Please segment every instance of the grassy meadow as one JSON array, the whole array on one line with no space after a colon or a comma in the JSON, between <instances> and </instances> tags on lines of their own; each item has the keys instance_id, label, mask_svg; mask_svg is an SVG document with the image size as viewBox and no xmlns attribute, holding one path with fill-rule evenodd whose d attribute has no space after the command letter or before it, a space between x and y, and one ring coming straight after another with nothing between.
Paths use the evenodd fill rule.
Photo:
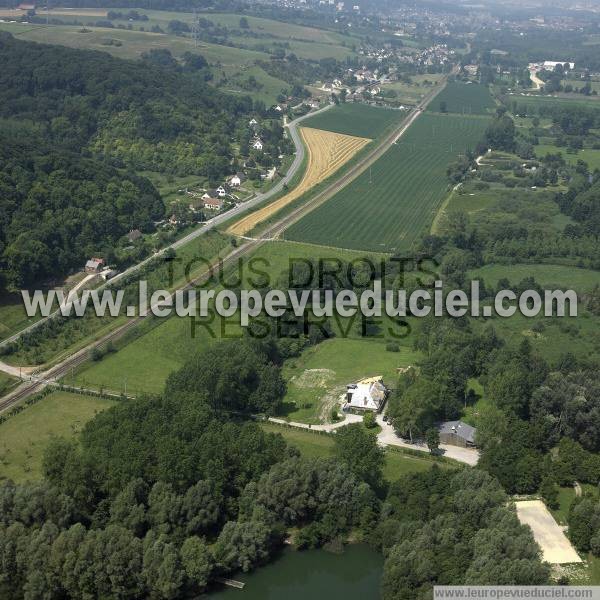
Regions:
<instances>
[{"instance_id":1,"label":"grassy meadow","mask_svg":"<svg viewBox=\"0 0 600 600\"><path fill-rule=\"evenodd\" d=\"M449 163L468 148L475 148L489 121L484 117L430 114L425 113L418 118L399 141L368 169L328 201L311 212L285 232L286 239L352 249L385 252L406 251L427 230L449 190L446 169Z\"/></svg>"},{"instance_id":2,"label":"grassy meadow","mask_svg":"<svg viewBox=\"0 0 600 600\"><path fill-rule=\"evenodd\" d=\"M314 458L332 456L334 440L330 435L320 435L299 429L283 427L268 423L263 423L262 426L265 431L281 434L288 443L298 449L303 456ZM384 476L388 481L393 482L405 474L426 471L436 463L442 468L453 468L452 463L436 461L425 453L421 456L415 456L392 450L388 450L385 455Z\"/></svg>"},{"instance_id":3,"label":"grassy meadow","mask_svg":"<svg viewBox=\"0 0 600 600\"><path fill-rule=\"evenodd\" d=\"M279 415L300 422L316 423L329 419L331 412L346 384L370 376L381 375L388 386L394 389L398 375L397 369L416 364L420 355L412 349L412 337L409 330L400 327L387 318L382 318L377 328L366 337L362 337L359 320L342 319L333 322L334 337L306 350L299 356L285 361L282 374L289 385ZM194 320L174 317L165 320L155 319L142 325L134 338L121 345L116 353L107 355L99 361L86 363L79 372L65 378L65 382L94 389L139 395L146 393L160 393L169 374L182 366L193 353L226 339L239 339L243 334L238 314L230 318L200 319ZM269 242L258 250L242 269L242 282L252 287L248 279L249 267L267 272L271 278L271 285L275 285L281 274L286 273L291 261L300 261L315 256L315 247L293 243ZM332 260L341 259L350 260L364 257L364 253L327 249L318 254L321 258ZM233 284L239 273L237 268L225 276L225 281ZM386 351L386 342L398 341L399 352ZM214 289L220 290L223 282L215 282ZM406 333L404 338L398 340L391 336ZM283 282L280 278L279 285L286 286L287 274Z\"/></svg>"},{"instance_id":4,"label":"grassy meadow","mask_svg":"<svg viewBox=\"0 0 600 600\"><path fill-rule=\"evenodd\" d=\"M20 293L0 295L0 340L3 340L39 320L39 317L27 317Z\"/></svg>"},{"instance_id":5,"label":"grassy meadow","mask_svg":"<svg viewBox=\"0 0 600 600\"><path fill-rule=\"evenodd\" d=\"M380 375L388 387L395 387L398 376L397 368L415 365L420 355L408 346L402 346L399 352L387 352L385 340L350 339L334 338L309 348L299 357L288 360L284 365L283 374L288 384L287 393L283 401L281 415L293 421L317 423L330 416L330 412L346 389L346 385L367 377Z\"/></svg>"},{"instance_id":6,"label":"grassy meadow","mask_svg":"<svg viewBox=\"0 0 600 600\"><path fill-rule=\"evenodd\" d=\"M203 348L224 339L237 339L243 334L237 314L230 318L201 319L194 320L187 318L154 319L142 325L136 337L113 354L107 355L100 361L86 364L75 376L74 383L87 387L100 388L121 392L127 386L128 394L158 393L162 390L166 379L171 372L181 367L189 356ZM364 253L349 252L334 249L321 251L317 255L313 246L293 243L269 242L257 250L250 259L230 269L224 279L213 282L210 287L218 291L224 282L233 286L239 277L250 287L254 287L249 279L251 273L250 268L266 272L273 286L282 273L286 276L291 261L299 261L317 256L323 259L342 259L349 260L364 257ZM349 361L356 360L352 355L347 355ZM67 376L67 383L72 381Z\"/></svg>"},{"instance_id":7,"label":"grassy meadow","mask_svg":"<svg viewBox=\"0 0 600 600\"><path fill-rule=\"evenodd\" d=\"M99 412L113 405L114 401L105 399L57 391L43 398L37 403L26 408L0 425L0 478L8 478L18 482L42 478L41 469L44 449L53 436L72 438L76 436L87 422Z\"/></svg>"},{"instance_id":8,"label":"grassy meadow","mask_svg":"<svg viewBox=\"0 0 600 600\"><path fill-rule=\"evenodd\" d=\"M118 58L137 60L150 49L168 49L177 59L187 52L200 54L210 63L214 78L211 83L227 91L243 95L249 95L256 99L272 104L282 89L289 87L287 83L268 74L254 63L259 60L269 60L270 55L262 51L201 42L196 47L192 38L186 37L135 30L102 28L87 26L83 29L78 26L59 25L50 27L11 23L0 23L0 30L7 30L21 39L42 43L57 44L79 49L88 49L106 52ZM261 88L249 90L242 88L243 84L251 75L255 78Z\"/></svg>"},{"instance_id":9,"label":"grassy meadow","mask_svg":"<svg viewBox=\"0 0 600 600\"><path fill-rule=\"evenodd\" d=\"M0 372L0 397L8 392L18 384L19 380L7 374Z\"/></svg>"},{"instance_id":10,"label":"grassy meadow","mask_svg":"<svg viewBox=\"0 0 600 600\"><path fill-rule=\"evenodd\" d=\"M207 271L207 261L211 263L230 250L229 238L215 231L211 231L178 248L172 260L153 261L137 272L137 277L132 283L118 282L118 289L124 289L138 299L137 282L141 278L147 281L149 290L164 289L175 289ZM69 319L55 334L43 336L38 343L21 348L3 358L4 361L14 365L35 365L52 362L94 341L124 322L124 315L116 319L109 316L99 317L88 311L83 318Z\"/></svg>"}]
</instances>

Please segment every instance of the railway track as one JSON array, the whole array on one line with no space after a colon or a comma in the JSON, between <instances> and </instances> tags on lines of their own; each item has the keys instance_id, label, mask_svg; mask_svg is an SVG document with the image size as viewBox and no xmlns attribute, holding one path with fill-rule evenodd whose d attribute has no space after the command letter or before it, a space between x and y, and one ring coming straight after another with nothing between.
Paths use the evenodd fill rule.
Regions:
<instances>
[{"instance_id":1,"label":"railway track","mask_svg":"<svg viewBox=\"0 0 600 600\"><path fill-rule=\"evenodd\" d=\"M387 151L391 145L397 141L444 86L439 87L422 100L399 126L386 135L382 141L359 162L311 199L284 216L277 222L268 226L255 239L243 238L244 243L234 249L226 256L180 289L185 291L191 289L213 275L228 267L230 263L254 251L265 243L280 236L287 228L342 189L362 173ZM149 317L138 315L94 342L52 367L38 375L31 375L31 380L23 383L15 390L0 400L0 413L10 409L41 390L51 382L55 382L87 361L91 350L119 340Z\"/></svg>"}]
</instances>

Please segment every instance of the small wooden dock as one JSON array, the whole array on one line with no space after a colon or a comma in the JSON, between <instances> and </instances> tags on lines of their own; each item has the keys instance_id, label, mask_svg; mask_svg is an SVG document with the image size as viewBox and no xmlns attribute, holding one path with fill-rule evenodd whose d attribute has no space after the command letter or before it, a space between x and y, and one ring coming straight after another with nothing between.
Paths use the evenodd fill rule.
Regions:
<instances>
[{"instance_id":1,"label":"small wooden dock","mask_svg":"<svg viewBox=\"0 0 600 600\"><path fill-rule=\"evenodd\" d=\"M216 578L217 582L227 586L239 589L243 589L245 587L245 583L236 580L225 578Z\"/></svg>"}]
</instances>

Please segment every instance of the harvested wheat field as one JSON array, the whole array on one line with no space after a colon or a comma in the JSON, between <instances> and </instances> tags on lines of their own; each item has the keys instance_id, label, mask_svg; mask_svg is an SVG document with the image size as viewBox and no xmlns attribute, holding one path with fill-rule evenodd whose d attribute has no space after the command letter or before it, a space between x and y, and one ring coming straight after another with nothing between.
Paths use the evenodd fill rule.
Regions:
<instances>
[{"instance_id":1,"label":"harvested wheat field","mask_svg":"<svg viewBox=\"0 0 600 600\"><path fill-rule=\"evenodd\" d=\"M250 231L258 224L301 196L311 188L331 175L355 155L362 148L371 141L370 139L341 134L310 128L301 128L300 132L308 153L308 161L305 173L299 184L291 191L279 199L241 219L229 228L228 232L235 235L244 235Z\"/></svg>"}]
</instances>

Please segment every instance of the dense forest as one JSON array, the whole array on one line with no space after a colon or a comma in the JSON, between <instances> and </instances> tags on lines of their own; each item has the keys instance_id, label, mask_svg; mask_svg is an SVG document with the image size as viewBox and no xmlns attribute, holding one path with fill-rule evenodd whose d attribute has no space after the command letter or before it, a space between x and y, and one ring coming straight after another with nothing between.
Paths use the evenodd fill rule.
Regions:
<instances>
[{"instance_id":1,"label":"dense forest","mask_svg":"<svg viewBox=\"0 0 600 600\"><path fill-rule=\"evenodd\" d=\"M382 477L384 455L374 436L361 424L346 425L335 437L333 458L303 459L279 434L265 433L257 422L242 417L246 411L275 409L286 391L280 372L282 360L277 343L250 340L222 342L216 349L206 349L170 378L163 395L124 402L100 414L85 426L78 442L54 439L45 452L43 481L18 485L4 481L0 486L0 596L14 598L88 598L92 597L174 599L205 590L216 577L256 568L276 555L291 532L298 549L334 544L338 548L349 535L372 543L388 557L383 584L383 598L427 598L434 583L498 583L543 583L549 579L529 530L519 525L513 512L505 508L506 496L496 480L478 470L432 470L424 474L406 477L390 487ZM188 383L196 377L208 387Z\"/></svg>"},{"instance_id":2,"label":"dense forest","mask_svg":"<svg viewBox=\"0 0 600 600\"><path fill-rule=\"evenodd\" d=\"M59 276L82 265L90 255L110 256L115 241L133 228L151 232L154 222L164 217L164 207L156 189L147 179L134 174L138 171L153 171L167 174L198 175L217 182L230 172L232 157L231 139L240 118L253 110L250 98L224 95L205 84L205 62L190 54L181 65L160 65L160 57L150 55L140 62L115 59L104 53L53 46L51 53L45 45L15 40L10 34L0 33L0 57L4 66L0 73L0 235L1 287L16 289Z\"/></svg>"}]
</instances>

